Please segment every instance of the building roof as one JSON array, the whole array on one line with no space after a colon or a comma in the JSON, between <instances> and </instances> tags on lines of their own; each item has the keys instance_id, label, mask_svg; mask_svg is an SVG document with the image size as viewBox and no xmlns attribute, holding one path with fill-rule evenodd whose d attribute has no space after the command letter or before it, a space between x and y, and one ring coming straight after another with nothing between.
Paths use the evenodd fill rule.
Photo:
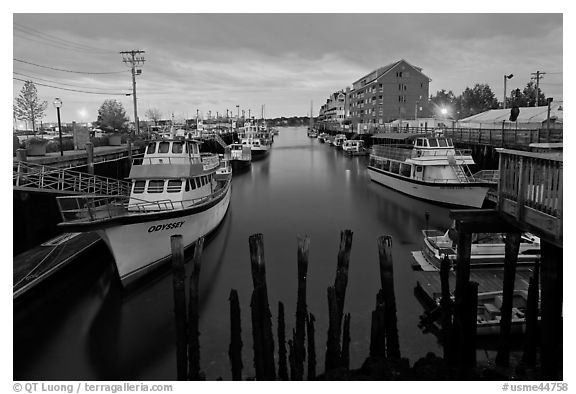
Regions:
<instances>
[{"instance_id":1,"label":"building roof","mask_svg":"<svg viewBox=\"0 0 576 394\"><path fill-rule=\"evenodd\" d=\"M378 133L373 135L372 138L375 139L381 139L383 138L399 140L407 139L411 139L424 135L421 133L415 133L397 132L395 132L390 133Z\"/></svg>"},{"instance_id":2,"label":"building roof","mask_svg":"<svg viewBox=\"0 0 576 394\"><path fill-rule=\"evenodd\" d=\"M377 69L370 72L353 82L352 86L358 82L372 74L376 71L376 78L372 79L374 80L387 73L391 70L397 65L403 62L404 62L430 80L430 78L424 74L422 72L422 68L420 67L415 66L411 64L404 59L400 59L400 60Z\"/></svg>"},{"instance_id":3,"label":"building roof","mask_svg":"<svg viewBox=\"0 0 576 394\"><path fill-rule=\"evenodd\" d=\"M460 123L500 123L503 121L509 121L510 113L511 109L494 109L459 120ZM546 121L548 108L547 106L540 106L538 107L520 107L520 112L517 119L517 123L541 123ZM562 123L563 119L563 101L551 102L550 118L556 117L555 121L558 123Z\"/></svg>"}]
</instances>

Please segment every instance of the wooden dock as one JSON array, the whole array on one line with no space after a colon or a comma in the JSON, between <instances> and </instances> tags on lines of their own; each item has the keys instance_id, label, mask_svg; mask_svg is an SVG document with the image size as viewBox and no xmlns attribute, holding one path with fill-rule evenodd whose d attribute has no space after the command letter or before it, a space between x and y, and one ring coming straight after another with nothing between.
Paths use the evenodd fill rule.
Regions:
<instances>
[{"instance_id":1,"label":"wooden dock","mask_svg":"<svg viewBox=\"0 0 576 394\"><path fill-rule=\"evenodd\" d=\"M13 258L13 299L16 299L46 280L59 271L74 261L85 252L104 242L96 232L89 232L87 233L65 233Z\"/></svg>"}]
</instances>

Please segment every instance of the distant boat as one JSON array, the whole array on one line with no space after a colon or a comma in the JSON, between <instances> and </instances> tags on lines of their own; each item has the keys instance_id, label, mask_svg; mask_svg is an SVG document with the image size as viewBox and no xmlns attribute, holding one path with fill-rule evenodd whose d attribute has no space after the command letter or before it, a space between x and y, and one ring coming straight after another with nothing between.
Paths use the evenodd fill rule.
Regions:
<instances>
[{"instance_id":1,"label":"distant boat","mask_svg":"<svg viewBox=\"0 0 576 394\"><path fill-rule=\"evenodd\" d=\"M336 147L336 149L341 150L344 143L347 139L347 137L343 134L336 134L331 142L334 147Z\"/></svg>"},{"instance_id":2,"label":"distant boat","mask_svg":"<svg viewBox=\"0 0 576 394\"><path fill-rule=\"evenodd\" d=\"M252 159L251 150L250 146L243 145L238 143L228 145L225 149L225 159L229 161L234 175L235 174L250 168Z\"/></svg>"},{"instance_id":3,"label":"distant boat","mask_svg":"<svg viewBox=\"0 0 576 394\"><path fill-rule=\"evenodd\" d=\"M326 133L320 133L317 138L320 143L325 143L327 140L329 135Z\"/></svg>"},{"instance_id":4,"label":"distant boat","mask_svg":"<svg viewBox=\"0 0 576 394\"><path fill-rule=\"evenodd\" d=\"M371 180L388 187L411 196L438 203L479 208L482 206L489 189L497 186L495 178L497 171L485 171L482 178L471 175L468 165L475 164L470 151L464 151L456 150L451 139L441 136L401 133L389 133L382 136L389 140L388 144L373 145L367 170Z\"/></svg>"},{"instance_id":5,"label":"distant boat","mask_svg":"<svg viewBox=\"0 0 576 394\"><path fill-rule=\"evenodd\" d=\"M238 136L242 145L245 146L250 147L252 160L259 160L265 158L269 154L271 147L271 138L268 132L263 130L258 126L249 122L248 122L238 131Z\"/></svg>"},{"instance_id":6,"label":"distant boat","mask_svg":"<svg viewBox=\"0 0 576 394\"><path fill-rule=\"evenodd\" d=\"M363 140L347 140L343 142L342 149L343 150L345 154L353 156L360 155L368 155L369 153L368 149L365 146L365 144Z\"/></svg>"}]
</instances>

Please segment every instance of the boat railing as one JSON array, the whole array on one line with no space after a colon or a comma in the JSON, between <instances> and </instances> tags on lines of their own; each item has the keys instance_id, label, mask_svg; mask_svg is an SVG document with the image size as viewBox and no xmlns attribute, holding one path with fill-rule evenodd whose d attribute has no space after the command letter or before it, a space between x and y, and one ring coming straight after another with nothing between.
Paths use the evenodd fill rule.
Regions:
<instances>
[{"instance_id":1,"label":"boat railing","mask_svg":"<svg viewBox=\"0 0 576 394\"><path fill-rule=\"evenodd\" d=\"M211 154L211 155L202 156L202 163L205 171L206 170L210 170L215 168L219 166L220 164L220 160L218 156L216 155Z\"/></svg>"},{"instance_id":2,"label":"boat railing","mask_svg":"<svg viewBox=\"0 0 576 394\"><path fill-rule=\"evenodd\" d=\"M477 182L483 182L498 183L499 179L499 170L482 170L477 172L472 175L472 179Z\"/></svg>"},{"instance_id":3,"label":"boat railing","mask_svg":"<svg viewBox=\"0 0 576 394\"><path fill-rule=\"evenodd\" d=\"M391 159L400 161L404 161L412 157L412 148L408 148L399 146L389 145L373 145L371 151L371 155L378 157Z\"/></svg>"},{"instance_id":4,"label":"boat railing","mask_svg":"<svg viewBox=\"0 0 576 394\"><path fill-rule=\"evenodd\" d=\"M197 156L185 156L181 157L165 156L149 156L147 157L137 158L132 160L132 165L142 165L163 164L167 165L174 164L198 164L201 162L201 158Z\"/></svg>"}]
</instances>

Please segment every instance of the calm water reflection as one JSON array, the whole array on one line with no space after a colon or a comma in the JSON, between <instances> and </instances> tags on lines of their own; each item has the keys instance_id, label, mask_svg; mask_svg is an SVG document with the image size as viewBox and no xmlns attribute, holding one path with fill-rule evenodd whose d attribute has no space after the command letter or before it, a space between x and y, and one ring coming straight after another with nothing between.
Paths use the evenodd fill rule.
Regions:
<instances>
[{"instance_id":1,"label":"calm water reflection","mask_svg":"<svg viewBox=\"0 0 576 394\"><path fill-rule=\"evenodd\" d=\"M264 233L268 288L275 326L278 300L285 303L288 333L294 327L297 282L296 235L308 234L311 238L308 284L308 309L317 317L316 338L318 371L323 370L327 325L326 289L334 280L340 230L351 229L354 233L345 310L351 313L351 367L359 367L369 351L370 318L379 284L376 237L385 234L393 235L396 293L401 353L412 360L440 349L432 335L423 335L417 326L421 308L412 294L415 282L411 267L410 251L420 248L420 230L425 227L424 211L430 212L430 227L445 228L450 225L447 210L400 194L371 182L366 172L366 158L348 158L328 145L306 137L306 128L282 128L268 159L254 163L251 170L234 178L230 210L216 233L206 245L202 263L200 324L201 364L209 379L231 379L228 357L229 331L228 295L232 288L238 289L242 312L244 376L252 376L252 346L249 303L251 288L248 236L255 233ZM91 269L82 268L55 285L58 291L43 292L34 300L14 308L14 379L103 380L126 379L175 380L175 339L171 277L167 269L129 293L123 292L114 276L110 254L91 257L79 263Z\"/></svg>"}]
</instances>

